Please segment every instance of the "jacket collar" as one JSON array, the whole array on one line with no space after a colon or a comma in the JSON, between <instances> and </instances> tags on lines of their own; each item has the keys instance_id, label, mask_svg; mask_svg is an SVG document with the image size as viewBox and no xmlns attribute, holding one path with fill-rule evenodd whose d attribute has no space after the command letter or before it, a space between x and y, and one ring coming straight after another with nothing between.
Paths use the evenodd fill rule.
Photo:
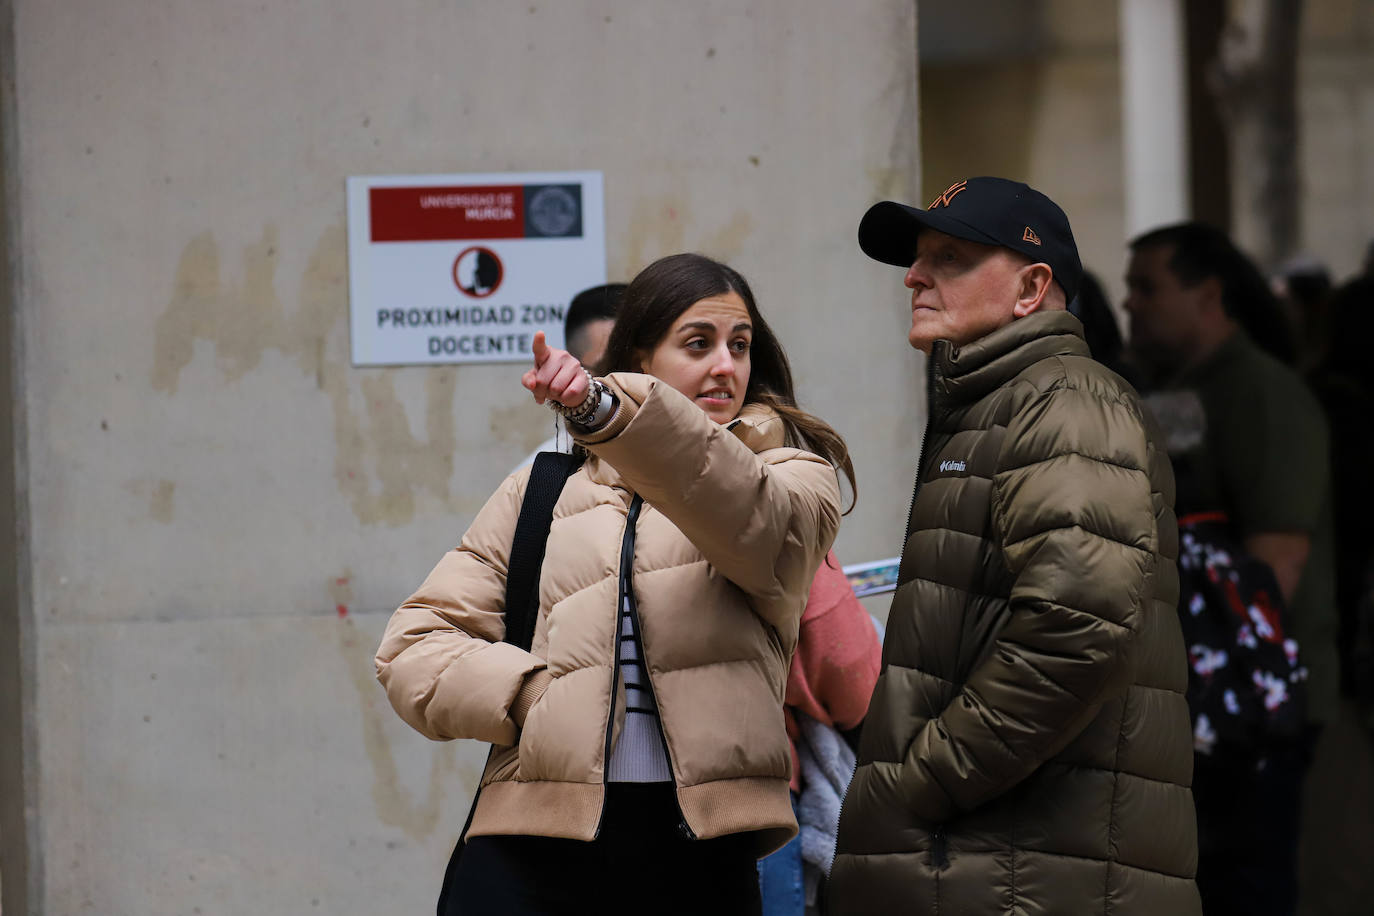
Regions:
<instances>
[{"instance_id":1,"label":"jacket collar","mask_svg":"<svg viewBox=\"0 0 1374 916\"><path fill-rule=\"evenodd\" d=\"M971 343L958 347L947 340L937 340L932 348L930 398L946 406L975 401L1003 384L1029 366L1046 358L1064 355L1086 356L1090 353L1082 335L1082 325L1076 317L1066 311L1056 310L1040 312L1018 319Z\"/></svg>"},{"instance_id":2,"label":"jacket collar","mask_svg":"<svg viewBox=\"0 0 1374 916\"><path fill-rule=\"evenodd\" d=\"M771 408L761 403L751 403L745 405L738 416L725 426L743 443L756 453L769 449L782 447L785 443L786 431L782 417Z\"/></svg>"}]
</instances>

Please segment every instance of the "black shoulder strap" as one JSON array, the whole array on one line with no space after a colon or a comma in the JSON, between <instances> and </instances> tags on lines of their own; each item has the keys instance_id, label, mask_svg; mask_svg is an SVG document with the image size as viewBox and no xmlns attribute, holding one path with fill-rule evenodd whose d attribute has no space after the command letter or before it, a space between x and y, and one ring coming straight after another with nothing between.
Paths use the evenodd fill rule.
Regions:
<instances>
[{"instance_id":1,"label":"black shoulder strap","mask_svg":"<svg viewBox=\"0 0 1374 916\"><path fill-rule=\"evenodd\" d=\"M512 542L507 576L505 602L505 641L526 650L530 649L538 608L538 587L540 571L551 526L553 510L566 481L581 463L582 458L555 452L541 452L536 456L525 493Z\"/></svg>"},{"instance_id":2,"label":"black shoulder strap","mask_svg":"<svg viewBox=\"0 0 1374 916\"><path fill-rule=\"evenodd\" d=\"M514 532L508 566L505 601L505 641L529 651L538 611L537 587L555 505L566 481L582 463L583 457L554 452L540 452L535 458ZM437 916L448 916L456 871L466 844L466 836L475 814L480 787L476 794L445 873L437 906Z\"/></svg>"}]
</instances>

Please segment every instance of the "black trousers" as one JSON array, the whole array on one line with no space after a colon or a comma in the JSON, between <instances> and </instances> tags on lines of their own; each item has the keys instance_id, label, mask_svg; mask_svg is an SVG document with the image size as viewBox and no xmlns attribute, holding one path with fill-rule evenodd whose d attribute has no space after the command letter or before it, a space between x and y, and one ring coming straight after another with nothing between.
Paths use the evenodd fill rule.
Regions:
<instances>
[{"instance_id":1,"label":"black trousers","mask_svg":"<svg viewBox=\"0 0 1374 916\"><path fill-rule=\"evenodd\" d=\"M556 914L735 914L755 916L762 911L752 838L740 834L709 840L691 840L679 828L680 817L671 783L613 783L608 785L605 811L599 837L593 842L530 836L483 836L470 838L452 874L444 916L552 916Z\"/></svg>"},{"instance_id":2,"label":"black trousers","mask_svg":"<svg viewBox=\"0 0 1374 916\"><path fill-rule=\"evenodd\" d=\"M1301 816L1301 789L1319 729L1311 726L1306 736L1271 748L1261 759L1218 760L1202 755L1196 755L1193 788L1198 821L1199 857L1197 884L1206 915L1242 914L1246 916L1294 916L1298 901L1297 855Z\"/></svg>"}]
</instances>

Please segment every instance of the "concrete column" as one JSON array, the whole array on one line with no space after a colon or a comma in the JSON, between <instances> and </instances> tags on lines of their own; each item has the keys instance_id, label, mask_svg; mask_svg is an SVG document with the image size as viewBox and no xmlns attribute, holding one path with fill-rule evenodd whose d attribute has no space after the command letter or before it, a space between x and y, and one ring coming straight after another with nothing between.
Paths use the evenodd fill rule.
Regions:
<instances>
[{"instance_id":1,"label":"concrete column","mask_svg":"<svg viewBox=\"0 0 1374 916\"><path fill-rule=\"evenodd\" d=\"M1122 0L1120 22L1125 200L1125 230L1128 238L1160 225L1189 218L1189 177L1187 163L1186 55L1182 0Z\"/></svg>"},{"instance_id":2,"label":"concrete column","mask_svg":"<svg viewBox=\"0 0 1374 916\"><path fill-rule=\"evenodd\" d=\"M36 783L32 691L34 681L32 604L29 597L26 479L24 469L27 458L22 377L23 351L19 330L20 228L16 122L14 12L11 0L0 0L0 911L18 916L39 912L35 890L40 886L41 872L36 859L36 823L31 815Z\"/></svg>"}]
</instances>

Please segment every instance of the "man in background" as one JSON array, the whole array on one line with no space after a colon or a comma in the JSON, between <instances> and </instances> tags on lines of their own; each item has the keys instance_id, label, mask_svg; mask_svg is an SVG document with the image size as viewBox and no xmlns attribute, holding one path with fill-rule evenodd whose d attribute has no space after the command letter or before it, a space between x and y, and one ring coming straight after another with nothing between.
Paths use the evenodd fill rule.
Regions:
<instances>
[{"instance_id":1,"label":"man in background","mask_svg":"<svg viewBox=\"0 0 1374 916\"><path fill-rule=\"evenodd\" d=\"M1199 223L1183 223L1154 230L1132 240L1127 279L1132 354L1154 382L1150 404L1165 429L1178 487L1178 516L1222 511L1247 552L1270 567L1289 609L1302 664L1308 669L1308 735L1239 756L1199 753L1195 762L1194 791L1199 821L1199 887L1206 912L1293 914L1297 898L1297 857L1301 790L1316 729L1334 717L1339 700L1328 434L1321 407L1295 371L1286 364L1295 355L1280 306L1258 270L1221 231Z\"/></svg>"},{"instance_id":2,"label":"man in background","mask_svg":"<svg viewBox=\"0 0 1374 916\"><path fill-rule=\"evenodd\" d=\"M596 375L607 344L626 285L622 283L611 283L583 290L572 299L565 318L565 344L568 351Z\"/></svg>"}]
</instances>

